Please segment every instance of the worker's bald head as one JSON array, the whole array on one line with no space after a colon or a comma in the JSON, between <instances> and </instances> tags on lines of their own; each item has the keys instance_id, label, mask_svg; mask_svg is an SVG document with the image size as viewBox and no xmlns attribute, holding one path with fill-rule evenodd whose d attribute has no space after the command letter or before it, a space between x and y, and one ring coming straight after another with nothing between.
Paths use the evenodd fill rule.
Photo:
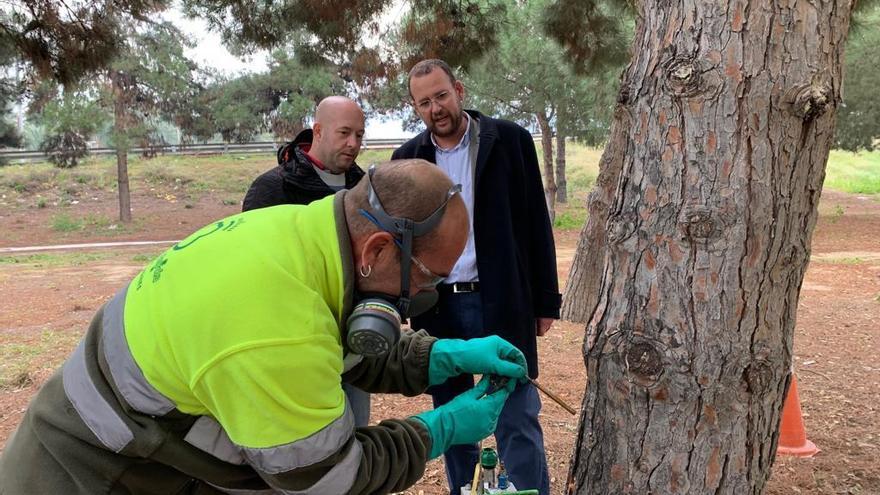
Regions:
<instances>
[{"instance_id":1,"label":"worker's bald head","mask_svg":"<svg viewBox=\"0 0 880 495\"><path fill-rule=\"evenodd\" d=\"M350 115L356 118L364 119L364 113L356 101L344 96L329 96L319 102L315 114L315 123L321 123L332 122L334 118L339 116Z\"/></svg>"},{"instance_id":2,"label":"worker's bald head","mask_svg":"<svg viewBox=\"0 0 880 495\"><path fill-rule=\"evenodd\" d=\"M331 173L344 173L351 167L359 153L365 129L365 120L364 113L356 102L344 96L331 96L321 100L316 109L313 129L314 135L312 146L309 153L320 161Z\"/></svg>"},{"instance_id":3,"label":"worker's bald head","mask_svg":"<svg viewBox=\"0 0 880 495\"><path fill-rule=\"evenodd\" d=\"M386 213L390 216L408 218L418 222L424 220L445 202L453 183L439 167L421 159L393 161L378 165L371 178L365 178L345 196L345 209L356 265L360 268L389 260L372 251L377 238L384 239L387 252L392 253L391 261L399 264L399 250L393 242L387 242L390 237L358 211L362 209L368 212L372 209L369 204L369 186L373 187ZM466 208L460 195L455 195L449 201L439 224L427 234L413 239L413 253L436 275L448 275L464 248L468 233L468 216ZM396 283L399 287L399 280L391 276L379 282ZM393 288L384 288L386 293L394 293Z\"/></svg>"}]
</instances>

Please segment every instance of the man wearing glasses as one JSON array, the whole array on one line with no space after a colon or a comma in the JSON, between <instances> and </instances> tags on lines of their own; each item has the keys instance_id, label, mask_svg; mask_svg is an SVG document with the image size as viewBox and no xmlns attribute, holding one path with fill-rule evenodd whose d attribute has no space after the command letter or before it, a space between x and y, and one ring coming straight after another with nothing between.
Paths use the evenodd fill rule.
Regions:
<instances>
[{"instance_id":1,"label":"man wearing glasses","mask_svg":"<svg viewBox=\"0 0 880 495\"><path fill-rule=\"evenodd\" d=\"M545 334L558 316L561 299L558 289L554 242L533 140L528 131L511 122L494 119L471 110L463 111L464 87L443 60L430 59L417 63L409 72L409 90L415 110L428 129L393 152L392 159L420 158L437 164L454 182L462 184L462 193L471 221L467 243L463 253L445 281L438 285L439 301L433 310L413 320L413 328L424 328L435 337L465 339L497 335L512 343L525 354L531 378L538 377L536 338ZM495 433L502 460L515 486L520 489L538 489L541 494L549 494L549 481L541 427L537 419L541 404L536 389L526 382L518 386L507 401ZM451 493L458 495L460 487L469 484L478 455L477 445L455 446L444 454ZM437 408L474 386L473 376L464 374L429 389Z\"/></svg>"}]
</instances>

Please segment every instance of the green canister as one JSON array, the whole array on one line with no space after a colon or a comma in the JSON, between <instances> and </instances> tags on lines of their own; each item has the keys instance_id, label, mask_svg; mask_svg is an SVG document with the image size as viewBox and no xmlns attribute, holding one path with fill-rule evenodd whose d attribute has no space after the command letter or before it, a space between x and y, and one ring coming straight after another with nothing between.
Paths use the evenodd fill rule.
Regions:
<instances>
[{"instance_id":1,"label":"green canister","mask_svg":"<svg viewBox=\"0 0 880 495\"><path fill-rule=\"evenodd\" d=\"M496 450L493 448L489 447L487 448L483 448L481 453L480 460L481 467L484 469L494 469L498 464L498 456Z\"/></svg>"}]
</instances>

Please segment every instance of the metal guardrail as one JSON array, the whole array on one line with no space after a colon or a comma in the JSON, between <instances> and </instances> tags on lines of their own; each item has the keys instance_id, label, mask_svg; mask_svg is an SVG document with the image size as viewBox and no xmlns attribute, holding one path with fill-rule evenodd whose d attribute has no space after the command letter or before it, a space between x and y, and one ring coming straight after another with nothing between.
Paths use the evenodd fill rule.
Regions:
<instances>
[{"instance_id":1,"label":"metal guardrail","mask_svg":"<svg viewBox=\"0 0 880 495\"><path fill-rule=\"evenodd\" d=\"M207 155L212 154L246 154L273 153L284 143L280 142L265 141L239 144L223 143L157 146L150 148L135 147L129 149L129 154L135 155L143 153L145 149L161 154ZM42 150L0 149L0 160L9 163L22 163L47 160L49 156ZM361 149L396 149L411 138L395 138L393 139L364 139ZM116 148L90 148L88 154L97 156L106 155L115 155ZM534 134L532 138L536 141L541 141L541 134Z\"/></svg>"},{"instance_id":2,"label":"metal guardrail","mask_svg":"<svg viewBox=\"0 0 880 495\"><path fill-rule=\"evenodd\" d=\"M148 149L159 154L180 154L191 155L214 154L240 154L263 153L274 153L283 144L269 141L238 144L222 143L156 146ZM47 154L43 151L37 150L0 149L0 159L4 159L9 162L26 162L47 160ZM396 139L364 139L362 149L396 149L410 138L398 138ZM91 148L88 153L92 155L116 155L116 148ZM129 148L129 154L140 154L146 149L141 147Z\"/></svg>"}]
</instances>

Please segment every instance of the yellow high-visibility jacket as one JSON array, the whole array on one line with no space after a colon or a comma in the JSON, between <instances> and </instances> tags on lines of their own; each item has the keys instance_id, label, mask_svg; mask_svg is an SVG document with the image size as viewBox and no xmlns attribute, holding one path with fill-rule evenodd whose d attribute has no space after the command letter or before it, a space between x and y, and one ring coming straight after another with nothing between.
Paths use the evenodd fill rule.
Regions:
<instances>
[{"instance_id":1,"label":"yellow high-visibility jacket","mask_svg":"<svg viewBox=\"0 0 880 495\"><path fill-rule=\"evenodd\" d=\"M343 375L342 329L353 302L354 272L341 192L306 206L278 206L235 215L205 227L161 255L97 312L83 340L65 363L42 387L0 456L0 492L7 494L42 494L99 495L193 493L373 494L401 491L421 478L432 443L428 431L418 419L386 420L375 426L356 429L341 388L342 378L367 391L419 394L428 386L428 362L434 339L421 332L407 332L386 358L366 360Z\"/></svg>"}]
</instances>

